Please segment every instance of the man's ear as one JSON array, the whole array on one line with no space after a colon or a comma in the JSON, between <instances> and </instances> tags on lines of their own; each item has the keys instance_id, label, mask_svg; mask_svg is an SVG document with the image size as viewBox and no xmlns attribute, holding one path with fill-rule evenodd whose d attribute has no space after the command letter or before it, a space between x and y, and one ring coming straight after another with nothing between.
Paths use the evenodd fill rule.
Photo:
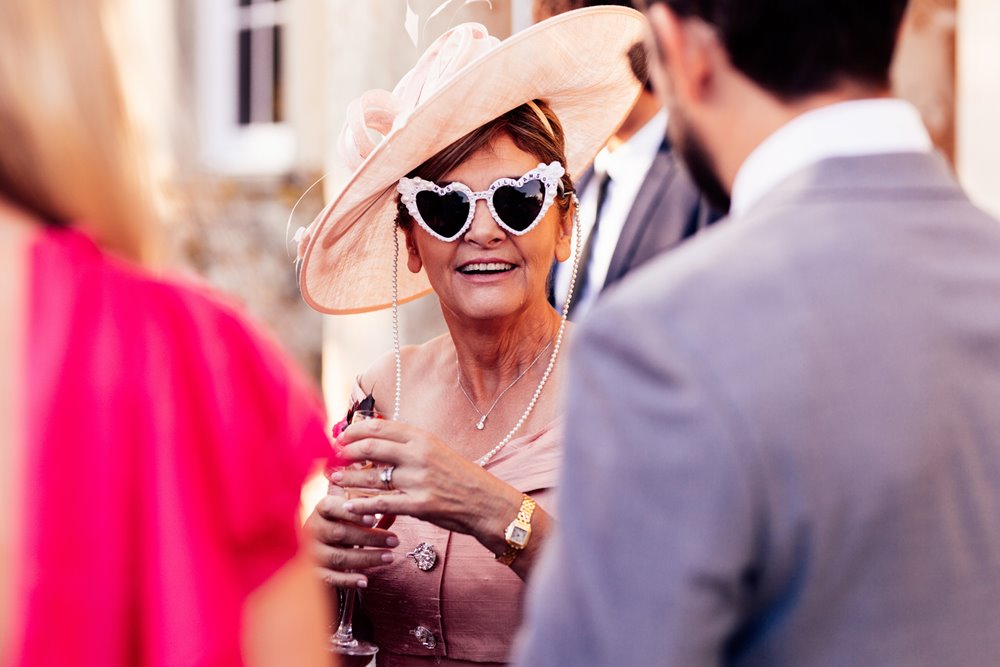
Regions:
<instances>
[{"instance_id":1,"label":"man's ear","mask_svg":"<svg viewBox=\"0 0 1000 667\"><path fill-rule=\"evenodd\" d=\"M664 95L676 97L682 102L699 102L703 100L711 79L713 50L717 47L716 32L710 25L697 18L682 19L664 3L654 3L646 13L651 27L654 83Z\"/></svg>"},{"instance_id":2,"label":"man's ear","mask_svg":"<svg viewBox=\"0 0 1000 667\"><path fill-rule=\"evenodd\" d=\"M566 212L560 216L559 233L557 240L555 251L555 257L558 262L565 262L571 255L573 227L573 222L576 211L576 198L572 196L570 207Z\"/></svg>"},{"instance_id":3,"label":"man's ear","mask_svg":"<svg viewBox=\"0 0 1000 667\"><path fill-rule=\"evenodd\" d=\"M408 227L404 227L403 230L407 255L407 267L410 272L415 274L420 272L422 265L422 261L413 233L412 224Z\"/></svg>"}]
</instances>

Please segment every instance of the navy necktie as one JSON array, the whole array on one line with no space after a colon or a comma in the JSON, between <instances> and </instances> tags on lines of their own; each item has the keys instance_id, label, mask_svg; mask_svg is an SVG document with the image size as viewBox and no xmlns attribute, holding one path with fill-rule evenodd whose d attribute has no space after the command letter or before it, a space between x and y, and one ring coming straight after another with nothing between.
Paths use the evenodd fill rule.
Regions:
<instances>
[{"instance_id":1,"label":"navy necktie","mask_svg":"<svg viewBox=\"0 0 1000 667\"><path fill-rule=\"evenodd\" d=\"M574 291L573 301L570 305L569 316L572 319L575 310L580 301L589 282L589 276L593 250L599 231L599 227L602 211L607 198L608 187L612 180L607 172L596 172L594 177L598 179L598 192L596 201L594 222L582 249L579 265L579 273Z\"/></svg>"}]
</instances>

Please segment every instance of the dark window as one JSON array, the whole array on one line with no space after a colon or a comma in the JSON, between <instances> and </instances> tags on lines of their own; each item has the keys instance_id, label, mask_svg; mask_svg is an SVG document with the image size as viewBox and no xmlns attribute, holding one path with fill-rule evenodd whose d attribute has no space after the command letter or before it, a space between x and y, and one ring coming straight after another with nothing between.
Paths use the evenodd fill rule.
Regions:
<instances>
[{"instance_id":1,"label":"dark window","mask_svg":"<svg viewBox=\"0 0 1000 667\"><path fill-rule=\"evenodd\" d=\"M282 65L283 57L283 42L282 38L283 30L282 26L273 26L272 71L272 88L273 92L272 103L272 116L273 122L282 122L285 120L283 95L284 91L283 78L283 69Z\"/></svg>"},{"instance_id":2,"label":"dark window","mask_svg":"<svg viewBox=\"0 0 1000 667\"><path fill-rule=\"evenodd\" d=\"M244 125L251 123L251 31L247 29L241 29L238 35L238 114L239 124ZM244 3L250 0L239 0Z\"/></svg>"},{"instance_id":3,"label":"dark window","mask_svg":"<svg viewBox=\"0 0 1000 667\"><path fill-rule=\"evenodd\" d=\"M237 35L237 59L238 77L236 115L240 125L284 122L285 116L283 88L284 84L283 67L283 26L274 19L261 21L261 15L255 12L253 6L268 3L281 3L283 0L238 0L240 11L240 28ZM268 11L262 17L281 16Z\"/></svg>"}]
</instances>

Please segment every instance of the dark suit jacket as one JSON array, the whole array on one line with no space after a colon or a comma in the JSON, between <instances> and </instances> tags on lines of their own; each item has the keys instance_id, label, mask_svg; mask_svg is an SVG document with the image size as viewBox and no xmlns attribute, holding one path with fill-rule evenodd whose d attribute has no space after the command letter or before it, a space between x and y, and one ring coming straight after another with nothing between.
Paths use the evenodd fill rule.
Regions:
<instances>
[{"instance_id":1,"label":"dark suit jacket","mask_svg":"<svg viewBox=\"0 0 1000 667\"><path fill-rule=\"evenodd\" d=\"M672 149L668 140L664 138L639 190L621 232L602 288L602 292L636 268L677 245L721 217L705 203L685 167ZM576 182L577 191L583 193L594 173L591 168ZM555 302L550 289L550 302Z\"/></svg>"}]
</instances>

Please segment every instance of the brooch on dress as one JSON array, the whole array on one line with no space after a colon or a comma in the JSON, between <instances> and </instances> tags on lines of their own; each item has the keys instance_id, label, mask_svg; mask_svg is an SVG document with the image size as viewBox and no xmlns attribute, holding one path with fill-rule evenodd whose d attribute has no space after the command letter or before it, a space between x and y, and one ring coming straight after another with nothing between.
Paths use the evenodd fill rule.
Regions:
<instances>
[{"instance_id":1,"label":"brooch on dress","mask_svg":"<svg viewBox=\"0 0 1000 667\"><path fill-rule=\"evenodd\" d=\"M424 571L430 571L435 566L437 559L437 555L433 546L426 542L422 542L412 551L407 553L406 557L412 558L415 562L419 570Z\"/></svg>"}]
</instances>

